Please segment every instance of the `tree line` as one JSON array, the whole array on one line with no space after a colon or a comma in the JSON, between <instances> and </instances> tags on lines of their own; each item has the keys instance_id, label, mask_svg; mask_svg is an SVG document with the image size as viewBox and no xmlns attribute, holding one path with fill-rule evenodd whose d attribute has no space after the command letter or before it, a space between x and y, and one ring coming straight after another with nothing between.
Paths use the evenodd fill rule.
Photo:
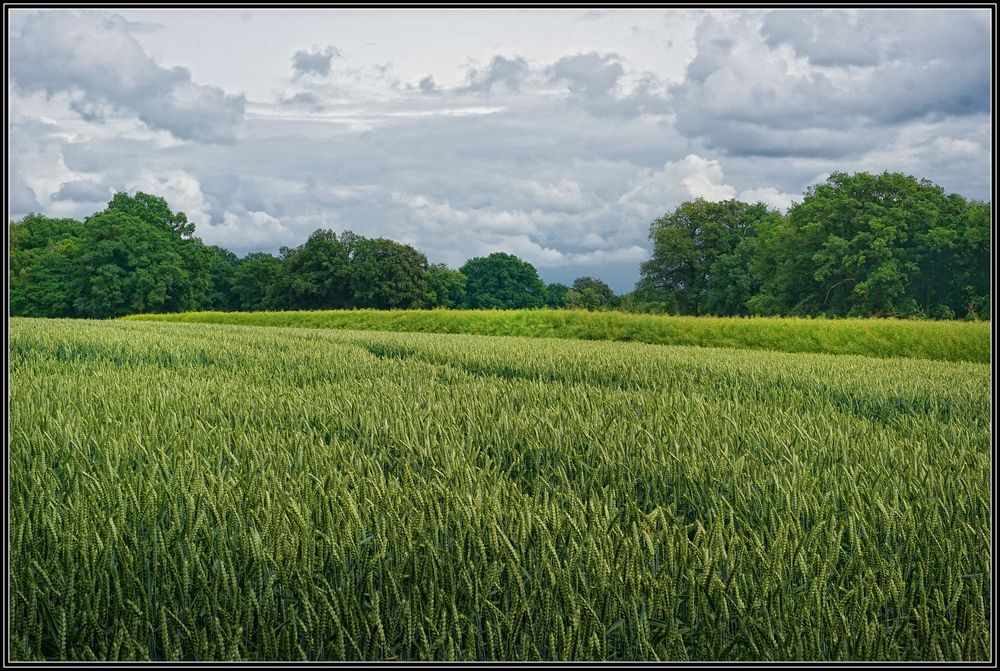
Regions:
<instances>
[{"instance_id":1,"label":"tree line","mask_svg":"<svg viewBox=\"0 0 1000 671\"><path fill-rule=\"evenodd\" d=\"M31 214L10 225L10 313L23 316L107 318L142 312L346 309L468 308L611 307L616 296L606 284L593 278L580 278L571 286L543 283L532 264L502 252L470 260L457 271L442 264L429 264L424 254L411 246L383 238L368 238L350 231L317 230L296 248L282 247L277 256L257 251L240 258L222 247L207 245L194 236L194 226L183 213L173 212L163 198L140 192L115 194L106 209L81 221Z\"/></svg>"},{"instance_id":2,"label":"tree line","mask_svg":"<svg viewBox=\"0 0 1000 671\"><path fill-rule=\"evenodd\" d=\"M632 292L619 297L600 279L582 276L571 285L544 283L531 263L501 252L471 259L457 270L432 263L415 247L384 238L368 238L350 231L317 230L296 248L282 247L277 256L257 251L240 258L226 249L202 243L184 214L172 211L164 199L140 192L115 194L105 209L80 221L32 214L10 224L10 308L12 315L104 318L144 312L322 309L499 308L567 307L703 315L889 316L943 318L989 318L990 205L949 194L927 181L900 174L837 173L811 189L785 215L761 203L688 201L650 224L653 255L641 267L641 278Z\"/></svg>"}]
</instances>

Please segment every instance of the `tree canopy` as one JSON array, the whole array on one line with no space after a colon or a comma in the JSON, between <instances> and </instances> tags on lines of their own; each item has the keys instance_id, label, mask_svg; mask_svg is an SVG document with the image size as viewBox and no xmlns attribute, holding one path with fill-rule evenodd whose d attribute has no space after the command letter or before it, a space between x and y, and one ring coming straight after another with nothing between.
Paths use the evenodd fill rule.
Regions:
<instances>
[{"instance_id":1,"label":"tree canopy","mask_svg":"<svg viewBox=\"0 0 1000 671\"><path fill-rule=\"evenodd\" d=\"M546 288L546 306L553 308L561 308L566 306L566 295L570 288L563 283L549 283Z\"/></svg>"},{"instance_id":2,"label":"tree canopy","mask_svg":"<svg viewBox=\"0 0 1000 671\"><path fill-rule=\"evenodd\" d=\"M651 223L650 238L653 243L652 259L642 264L639 288L675 312L682 314L746 314L745 302L756 291L755 280L749 269L759 232L780 216L761 203L752 205L735 200L712 202L699 199L683 203L671 213L664 215Z\"/></svg>"},{"instance_id":3,"label":"tree canopy","mask_svg":"<svg viewBox=\"0 0 1000 671\"><path fill-rule=\"evenodd\" d=\"M381 309L414 308L423 307L428 301L428 262L424 255L410 246L382 238L359 240L353 252L349 271L354 305Z\"/></svg>"},{"instance_id":4,"label":"tree canopy","mask_svg":"<svg viewBox=\"0 0 1000 671\"><path fill-rule=\"evenodd\" d=\"M276 293L288 309L330 309L351 307L350 278L351 246L344 240L340 240L334 231L320 229L311 234L304 244L294 248L281 247L281 272Z\"/></svg>"},{"instance_id":5,"label":"tree canopy","mask_svg":"<svg viewBox=\"0 0 1000 671\"><path fill-rule=\"evenodd\" d=\"M281 260L269 254L261 252L253 252L244 257L233 270L231 288L239 309L252 311L274 309L282 306L283 298L277 294L277 289L282 272Z\"/></svg>"},{"instance_id":6,"label":"tree canopy","mask_svg":"<svg viewBox=\"0 0 1000 671\"><path fill-rule=\"evenodd\" d=\"M462 306L465 296L466 276L458 271L449 269L445 264L433 264L428 267L427 276L427 307L457 308Z\"/></svg>"},{"instance_id":7,"label":"tree canopy","mask_svg":"<svg viewBox=\"0 0 1000 671\"><path fill-rule=\"evenodd\" d=\"M459 271L466 276L466 287L465 306L471 308L500 308L504 309L535 308L543 306L545 302L545 285L539 277L536 269L529 263L507 253L497 252L485 257L476 257L466 262Z\"/></svg>"},{"instance_id":8,"label":"tree canopy","mask_svg":"<svg viewBox=\"0 0 1000 671\"><path fill-rule=\"evenodd\" d=\"M810 188L801 203L793 204L785 217L760 203L689 201L651 223L652 258L643 264L638 289L678 314L941 317L987 317L989 301L989 205L946 193L933 183L902 174L834 173L823 183Z\"/></svg>"},{"instance_id":9,"label":"tree canopy","mask_svg":"<svg viewBox=\"0 0 1000 671\"><path fill-rule=\"evenodd\" d=\"M165 199L138 191L134 196L123 192L115 193L105 210L119 212L133 216L148 224L162 228L183 238L190 237L194 233L195 225L189 222L183 212L176 212L171 211Z\"/></svg>"},{"instance_id":10,"label":"tree canopy","mask_svg":"<svg viewBox=\"0 0 1000 671\"><path fill-rule=\"evenodd\" d=\"M578 308L594 310L610 309L616 305L617 299L612 289L603 281L590 277L576 278L572 286L564 295L564 306L570 308Z\"/></svg>"},{"instance_id":11,"label":"tree canopy","mask_svg":"<svg viewBox=\"0 0 1000 671\"><path fill-rule=\"evenodd\" d=\"M89 217L82 223L71 220L55 220L32 214L11 228L11 300L13 313L40 316L114 317L136 312L171 311L194 309L205 304L212 284L207 270L210 260L202 241L190 237L193 230L183 214L172 212L162 198L140 193L134 197L117 193L106 209Z\"/></svg>"}]
</instances>

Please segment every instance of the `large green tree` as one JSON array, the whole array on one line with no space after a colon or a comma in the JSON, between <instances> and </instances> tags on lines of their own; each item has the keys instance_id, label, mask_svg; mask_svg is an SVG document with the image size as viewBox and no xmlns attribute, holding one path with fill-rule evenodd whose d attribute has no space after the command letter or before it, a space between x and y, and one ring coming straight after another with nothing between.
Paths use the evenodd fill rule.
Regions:
<instances>
[{"instance_id":1,"label":"large green tree","mask_svg":"<svg viewBox=\"0 0 1000 671\"><path fill-rule=\"evenodd\" d=\"M334 231L320 229L311 234L305 243L295 248L281 247L281 275L276 292L281 298L282 307L290 309L333 309L350 307L352 302L351 283L351 244L339 238ZM348 232L342 235L353 242L355 236Z\"/></svg>"},{"instance_id":2,"label":"large green tree","mask_svg":"<svg viewBox=\"0 0 1000 671\"><path fill-rule=\"evenodd\" d=\"M777 215L762 203L750 204L735 200L714 202L698 199L683 203L673 211L655 220L650 227L650 238L653 244L652 258L642 264L640 281L637 288L644 294L662 303L669 311L684 314L746 314L746 302L756 291L756 281L749 268L755 247L753 239L760 228L772 223Z\"/></svg>"},{"instance_id":3,"label":"large green tree","mask_svg":"<svg viewBox=\"0 0 1000 671\"><path fill-rule=\"evenodd\" d=\"M11 225L11 300L13 314L40 316L112 317L136 312L173 311L209 307L213 283L211 275L211 254L200 240L192 237L194 227L183 214L172 212L164 199L139 192L134 197L124 193L116 194L105 209L82 222L31 215Z\"/></svg>"},{"instance_id":4,"label":"large green tree","mask_svg":"<svg viewBox=\"0 0 1000 671\"><path fill-rule=\"evenodd\" d=\"M470 308L505 309L530 308L542 307L545 302L545 286L533 265L511 254L497 252L485 257L476 257L466 262L460 270L467 278L465 305Z\"/></svg>"},{"instance_id":5,"label":"large green tree","mask_svg":"<svg viewBox=\"0 0 1000 671\"><path fill-rule=\"evenodd\" d=\"M85 222L75 263L72 286L74 310L80 315L100 318L121 316L132 313L181 311L199 308L209 280L206 273L199 277L198 271L201 267L188 251L183 243L192 241L181 240L177 235L122 211L110 209L88 218Z\"/></svg>"},{"instance_id":6,"label":"large green tree","mask_svg":"<svg viewBox=\"0 0 1000 671\"><path fill-rule=\"evenodd\" d=\"M428 265L426 257L413 247L382 238L372 239L361 239L356 242L352 251L349 271L353 306L379 309L418 308L423 306L427 298L428 285L427 280Z\"/></svg>"}]
</instances>

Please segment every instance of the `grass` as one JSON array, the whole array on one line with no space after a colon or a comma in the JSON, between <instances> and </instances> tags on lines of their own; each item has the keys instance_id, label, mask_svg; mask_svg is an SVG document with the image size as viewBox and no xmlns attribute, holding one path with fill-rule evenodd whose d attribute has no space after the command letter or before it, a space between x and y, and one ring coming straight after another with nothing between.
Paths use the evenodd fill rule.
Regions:
<instances>
[{"instance_id":1,"label":"grass","mask_svg":"<svg viewBox=\"0 0 1000 671\"><path fill-rule=\"evenodd\" d=\"M990 370L986 364L644 345L633 343L123 321L14 319L10 330L10 644L13 658L24 660L447 660L986 660L990 653Z\"/></svg>"},{"instance_id":2,"label":"grass","mask_svg":"<svg viewBox=\"0 0 1000 671\"><path fill-rule=\"evenodd\" d=\"M253 312L204 312L131 316L125 319L342 329L566 338L779 351L859 355L875 357L897 357L989 363L989 322L970 322L880 319L840 319L685 317L571 310L407 310L403 311L333 310L323 311Z\"/></svg>"}]
</instances>

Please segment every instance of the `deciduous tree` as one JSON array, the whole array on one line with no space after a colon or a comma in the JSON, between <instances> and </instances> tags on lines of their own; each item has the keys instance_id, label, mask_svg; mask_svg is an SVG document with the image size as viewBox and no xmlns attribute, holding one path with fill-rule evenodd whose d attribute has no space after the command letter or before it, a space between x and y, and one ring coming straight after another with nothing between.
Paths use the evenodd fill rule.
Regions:
<instances>
[{"instance_id":1,"label":"deciduous tree","mask_svg":"<svg viewBox=\"0 0 1000 671\"><path fill-rule=\"evenodd\" d=\"M460 270L467 278L465 305L470 308L498 308L502 309L535 308L543 306L545 302L545 286L533 265L510 254L498 252L485 257L478 257L467 261Z\"/></svg>"}]
</instances>

